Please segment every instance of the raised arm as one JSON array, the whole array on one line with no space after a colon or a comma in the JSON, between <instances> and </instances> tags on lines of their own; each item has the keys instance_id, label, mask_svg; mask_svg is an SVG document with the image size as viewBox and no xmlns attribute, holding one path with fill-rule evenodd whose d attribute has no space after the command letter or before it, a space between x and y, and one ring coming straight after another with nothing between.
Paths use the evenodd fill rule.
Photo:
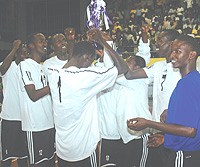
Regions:
<instances>
[{"instance_id":1,"label":"raised arm","mask_svg":"<svg viewBox=\"0 0 200 167\"><path fill-rule=\"evenodd\" d=\"M130 80L135 79L144 78L148 78L148 77L145 71L143 71L145 70L141 68L133 71L129 70L125 75L126 79Z\"/></svg>"},{"instance_id":2,"label":"raised arm","mask_svg":"<svg viewBox=\"0 0 200 167\"><path fill-rule=\"evenodd\" d=\"M10 66L17 51L18 50L21 43L21 41L19 40L15 40L13 43L13 48L11 52L9 54L5 59L0 67L0 71L1 75L4 75L6 73Z\"/></svg>"},{"instance_id":3,"label":"raised arm","mask_svg":"<svg viewBox=\"0 0 200 167\"><path fill-rule=\"evenodd\" d=\"M143 25L142 28L142 39L143 43L148 43L148 35L147 34L149 31L150 29L151 31L152 27L148 25Z\"/></svg>"},{"instance_id":4,"label":"raised arm","mask_svg":"<svg viewBox=\"0 0 200 167\"><path fill-rule=\"evenodd\" d=\"M150 48L147 34L148 32L151 28L149 25L144 25L142 28L142 39L141 37L140 42L138 48L138 53L137 51L136 55L139 56L143 57L146 62L147 65L150 61L150 56L151 56L150 52ZM144 78L148 78L148 76L147 76L145 71L142 69L137 69L139 70L132 71L128 71L125 75L126 79L130 80L133 79Z\"/></svg>"},{"instance_id":5,"label":"raised arm","mask_svg":"<svg viewBox=\"0 0 200 167\"><path fill-rule=\"evenodd\" d=\"M129 69L127 65L123 59L123 58L120 57L117 52L114 51L106 41L105 39L106 39L108 35L99 31L100 30L96 30L89 32L90 33L89 37L95 41L99 43L104 46L104 48L109 55L113 61L115 66L116 66L118 70L118 74L121 74L126 73L130 70Z\"/></svg>"},{"instance_id":6,"label":"raised arm","mask_svg":"<svg viewBox=\"0 0 200 167\"><path fill-rule=\"evenodd\" d=\"M43 88L37 90L35 89L35 85L31 84L30 85L26 85L25 88L28 95L30 99L34 102L35 102L46 95L50 93L50 89L49 86L47 86Z\"/></svg>"},{"instance_id":7,"label":"raised arm","mask_svg":"<svg viewBox=\"0 0 200 167\"><path fill-rule=\"evenodd\" d=\"M144 59L147 65L148 63L149 65L151 55L150 50L150 41L148 40L148 36L147 34L149 30L150 28L151 30L151 27L147 25L143 25L145 26L142 26L142 32L141 36L142 36L140 40L139 39L138 53L137 51L136 55L141 57L144 58Z\"/></svg>"},{"instance_id":8,"label":"raised arm","mask_svg":"<svg viewBox=\"0 0 200 167\"><path fill-rule=\"evenodd\" d=\"M162 123L149 120L147 120L143 118L135 118L127 121L127 126L131 129L138 131L142 130L143 129L147 128L147 127L156 129L168 134L181 136L194 138L196 135L196 131L198 131L194 128L189 127L176 124ZM135 121L137 122L134 122Z\"/></svg>"}]
</instances>

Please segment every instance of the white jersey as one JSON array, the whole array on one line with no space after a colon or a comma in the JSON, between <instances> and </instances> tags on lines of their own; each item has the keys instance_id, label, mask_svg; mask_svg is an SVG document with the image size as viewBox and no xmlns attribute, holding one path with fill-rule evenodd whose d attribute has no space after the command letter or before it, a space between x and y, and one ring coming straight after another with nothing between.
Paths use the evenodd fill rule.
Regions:
<instances>
[{"instance_id":1,"label":"white jersey","mask_svg":"<svg viewBox=\"0 0 200 167\"><path fill-rule=\"evenodd\" d=\"M34 102L30 99L25 89L26 84L27 85L35 85L35 89L37 90L47 86L47 78L44 74L42 65L37 63L37 62L32 59L29 58L19 64L19 68L20 72L19 71L20 91L19 93L20 97L21 113L22 123L22 130L25 131L41 131L49 129L54 127L53 114L52 109L52 105L50 95L47 95Z\"/></svg>"},{"instance_id":2,"label":"white jersey","mask_svg":"<svg viewBox=\"0 0 200 167\"><path fill-rule=\"evenodd\" d=\"M56 147L57 155L62 159L68 161L79 161L84 159L90 156L96 148L97 144L100 138L98 123L96 95L101 91L110 87L114 84L118 73L116 67L108 68L89 67L87 68L78 68L73 66L66 69L49 69L53 72L48 76L51 93L53 101L53 106L55 122L56 134Z\"/></svg>"},{"instance_id":3,"label":"white jersey","mask_svg":"<svg viewBox=\"0 0 200 167\"><path fill-rule=\"evenodd\" d=\"M61 69L68 61L69 60L61 60L57 58L59 57L55 56L53 57L52 57L46 60L43 64L44 71L45 75L47 75L48 69L49 68L52 66L57 65L55 66L60 66Z\"/></svg>"},{"instance_id":4,"label":"white jersey","mask_svg":"<svg viewBox=\"0 0 200 167\"><path fill-rule=\"evenodd\" d=\"M98 110L99 126L100 130L101 138L106 139L114 140L122 138L120 136L120 134L118 128L118 123L116 118L116 114L119 102L119 97L121 101L120 86L121 85L116 83L113 87L103 91L99 94L97 99L98 105ZM146 63L149 63L150 59L150 53L149 40L148 43L143 43L142 39L140 39L138 51L137 55L142 57L145 59ZM104 52L104 58L103 63L101 63L97 61L96 66L101 66L108 67L114 64L113 63L107 52ZM113 42L111 41L107 41L107 42L115 51L115 48L113 48ZM123 103L122 106L124 106ZM123 112L125 112L124 109Z\"/></svg>"},{"instance_id":5,"label":"white jersey","mask_svg":"<svg viewBox=\"0 0 200 167\"><path fill-rule=\"evenodd\" d=\"M178 69L173 68L172 63L168 63L165 61L159 61L148 67L144 69L151 83L152 81L153 83L153 102L152 119L155 121L160 122L160 116L165 109L168 109L168 106L169 100L174 89L177 83L181 78L181 75Z\"/></svg>"},{"instance_id":6,"label":"white jersey","mask_svg":"<svg viewBox=\"0 0 200 167\"><path fill-rule=\"evenodd\" d=\"M3 75L0 74L2 78L3 88L4 88L3 93L4 98L3 101L2 107L1 118L5 119L6 120L12 120L19 121L21 120L20 109L19 99L18 90L18 74L17 76L18 69L18 65L13 61L10 66L6 73Z\"/></svg>"},{"instance_id":7,"label":"white jersey","mask_svg":"<svg viewBox=\"0 0 200 167\"><path fill-rule=\"evenodd\" d=\"M149 110L148 101L148 79L141 79L127 80L123 75L119 77L118 77L116 82L120 84L121 85L119 94L120 98L118 101L116 117L117 117L118 130L124 143L127 143L132 140L135 139L139 138L140 136L149 132L149 129L145 129L141 131L134 131L127 128L127 120L132 118L141 117L146 119L151 120L151 114Z\"/></svg>"},{"instance_id":8,"label":"white jersey","mask_svg":"<svg viewBox=\"0 0 200 167\"><path fill-rule=\"evenodd\" d=\"M98 94L97 99L98 115L99 125L99 129L101 137L101 138L105 139L109 139L114 140L120 139L120 135L118 131L117 125L116 118L117 105L119 97L118 97L120 86L121 85L115 84L112 87L102 91ZM113 66L113 62L112 60L106 51L104 51L104 56L103 63L102 63L97 60L97 62L95 65L95 66L100 67L108 67ZM116 50L115 46L113 43L113 41L107 41L108 44L115 50Z\"/></svg>"},{"instance_id":9,"label":"white jersey","mask_svg":"<svg viewBox=\"0 0 200 167\"><path fill-rule=\"evenodd\" d=\"M119 97L119 93L120 85L119 85L115 83L114 86L99 93L97 97L98 111L99 127L101 138L106 139L116 140L121 138L119 133L117 125L116 114Z\"/></svg>"}]
</instances>

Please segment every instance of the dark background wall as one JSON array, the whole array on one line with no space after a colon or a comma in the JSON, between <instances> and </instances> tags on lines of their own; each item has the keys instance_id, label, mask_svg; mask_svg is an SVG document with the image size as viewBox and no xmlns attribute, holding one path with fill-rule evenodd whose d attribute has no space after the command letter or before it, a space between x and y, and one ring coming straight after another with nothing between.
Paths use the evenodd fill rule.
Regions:
<instances>
[{"instance_id":1,"label":"dark background wall","mask_svg":"<svg viewBox=\"0 0 200 167\"><path fill-rule=\"evenodd\" d=\"M86 8L90 1L91 0L0 0L0 63L9 52L12 47L12 44L15 39L20 39L23 41L25 41L28 34L35 32L41 32L48 36L58 32L63 32L66 27L74 27L77 33L84 31L85 26L86 18L85 19Z\"/></svg>"},{"instance_id":2,"label":"dark background wall","mask_svg":"<svg viewBox=\"0 0 200 167\"><path fill-rule=\"evenodd\" d=\"M71 26L77 29L77 31L80 31L80 0L25 0L27 1L19 0L0 0L0 41L11 42L17 38L23 38L28 34L35 32L42 32L46 34L44 35L49 35L56 32L62 32L66 27Z\"/></svg>"}]
</instances>

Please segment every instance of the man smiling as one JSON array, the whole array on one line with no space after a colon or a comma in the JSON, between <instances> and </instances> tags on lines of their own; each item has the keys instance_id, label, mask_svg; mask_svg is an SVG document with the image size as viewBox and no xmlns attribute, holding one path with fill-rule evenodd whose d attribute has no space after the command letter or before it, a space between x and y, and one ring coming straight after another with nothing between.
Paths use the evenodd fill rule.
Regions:
<instances>
[{"instance_id":1,"label":"man smiling","mask_svg":"<svg viewBox=\"0 0 200 167\"><path fill-rule=\"evenodd\" d=\"M200 151L200 105L199 101L200 97L200 75L196 68L196 61L198 56L200 52L198 43L195 39L191 37L186 35L182 35L175 40L173 44L171 57L172 63L174 68L179 68L182 78L178 83L171 96L168 108L166 124L152 121L141 118L136 118L128 120L127 123L128 127L134 130L140 130L144 128L149 127L157 129L162 131L166 133L165 138L164 144L165 148L163 152L165 153L165 157L163 157L163 166L166 167L181 166L188 167L190 166L195 167L199 166L200 161L199 157ZM134 124L133 121L137 121Z\"/></svg>"},{"instance_id":2,"label":"man smiling","mask_svg":"<svg viewBox=\"0 0 200 167\"><path fill-rule=\"evenodd\" d=\"M41 59L47 52L47 43L46 39L44 35L40 33L36 33L29 36L27 42L30 49L30 56L31 57L20 63L20 73L19 77L20 83L20 92L19 90L20 96L21 113L22 121L22 130L26 132L27 136L28 149L29 153L29 161L32 166L46 166L50 167L55 166L54 159L54 154L55 150L54 145L55 133L51 101L49 93L50 92L49 87L47 84L47 78L44 74L42 65L40 63Z\"/></svg>"},{"instance_id":3,"label":"man smiling","mask_svg":"<svg viewBox=\"0 0 200 167\"><path fill-rule=\"evenodd\" d=\"M45 72L45 74L47 74L48 68L53 65L56 65L61 67L61 68L67 63L69 58L68 49L68 45L67 41L65 37L62 33L58 33L60 34L57 34L53 36L51 49L54 50L56 56L55 56L51 58L46 60L43 65Z\"/></svg>"}]
</instances>

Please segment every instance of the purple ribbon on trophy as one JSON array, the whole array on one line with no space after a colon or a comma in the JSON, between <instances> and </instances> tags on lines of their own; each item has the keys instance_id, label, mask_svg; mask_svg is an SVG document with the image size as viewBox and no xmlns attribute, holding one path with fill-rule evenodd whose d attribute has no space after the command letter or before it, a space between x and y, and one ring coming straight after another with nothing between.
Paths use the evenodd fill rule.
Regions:
<instances>
[{"instance_id":1,"label":"purple ribbon on trophy","mask_svg":"<svg viewBox=\"0 0 200 167\"><path fill-rule=\"evenodd\" d=\"M107 13L105 9L106 5L106 3L102 0L91 0L91 3L88 5L87 10L87 15L88 17L87 26L90 30L91 28L89 27L93 27L95 29L100 29L100 28L103 23L103 19L104 21L104 25L105 23L106 30L110 28L109 27L108 21L111 23L109 24L113 24L109 18Z\"/></svg>"}]
</instances>

